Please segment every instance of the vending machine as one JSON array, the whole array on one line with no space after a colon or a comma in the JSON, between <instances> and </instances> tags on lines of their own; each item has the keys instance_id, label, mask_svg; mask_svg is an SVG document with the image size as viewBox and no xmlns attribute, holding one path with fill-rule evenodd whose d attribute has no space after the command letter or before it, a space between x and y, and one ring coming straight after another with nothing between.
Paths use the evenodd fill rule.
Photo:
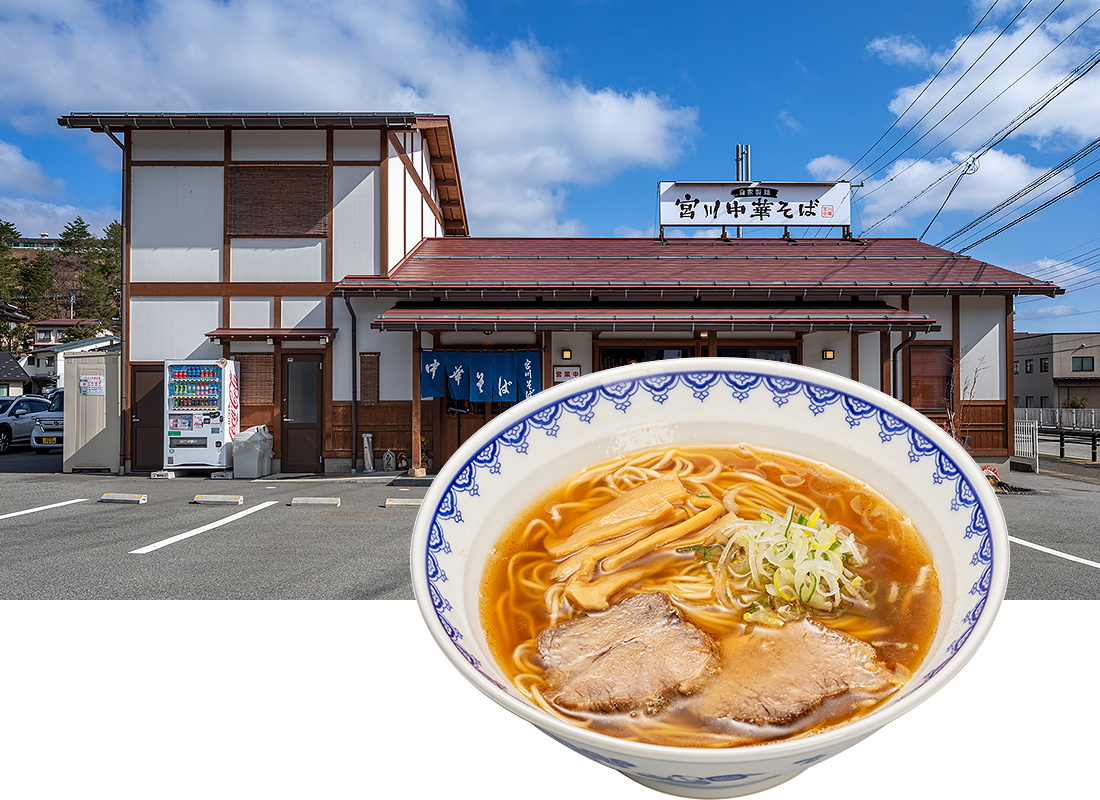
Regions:
<instances>
[{"instance_id":1,"label":"vending machine","mask_svg":"<svg viewBox=\"0 0 1100 800\"><path fill-rule=\"evenodd\" d=\"M232 465L231 441L240 428L239 387L235 361L223 360L165 361L165 434L164 465L166 469L185 467L224 469Z\"/></svg>"}]
</instances>

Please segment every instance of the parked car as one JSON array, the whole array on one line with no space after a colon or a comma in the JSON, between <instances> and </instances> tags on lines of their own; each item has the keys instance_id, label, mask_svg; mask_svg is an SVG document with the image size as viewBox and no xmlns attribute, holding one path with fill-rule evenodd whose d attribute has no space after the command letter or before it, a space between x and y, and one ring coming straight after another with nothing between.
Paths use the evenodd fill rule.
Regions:
<instances>
[{"instance_id":1,"label":"parked car","mask_svg":"<svg viewBox=\"0 0 1100 800\"><path fill-rule=\"evenodd\" d=\"M6 453L13 444L24 444L30 442L32 429L38 413L47 411L50 405L49 401L39 395L21 395L12 397L0 397L0 454Z\"/></svg>"},{"instance_id":2,"label":"parked car","mask_svg":"<svg viewBox=\"0 0 1100 800\"><path fill-rule=\"evenodd\" d=\"M64 389L57 389L50 394L50 404L47 411L37 414L31 435L31 447L36 453L43 454L63 447L64 418Z\"/></svg>"}]
</instances>

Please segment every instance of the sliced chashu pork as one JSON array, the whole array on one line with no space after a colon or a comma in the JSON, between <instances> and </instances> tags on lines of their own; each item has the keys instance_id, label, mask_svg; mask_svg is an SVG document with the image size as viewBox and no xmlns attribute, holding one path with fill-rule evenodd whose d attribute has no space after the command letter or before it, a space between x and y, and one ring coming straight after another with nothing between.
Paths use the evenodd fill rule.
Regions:
<instances>
[{"instance_id":1,"label":"sliced chashu pork","mask_svg":"<svg viewBox=\"0 0 1100 800\"><path fill-rule=\"evenodd\" d=\"M723 648L723 668L694 700L694 707L703 719L718 723L727 720L758 725L786 725L810 712L827 700L849 694L855 699L879 699L888 695L901 683L899 677L879 660L873 647L849 635L808 619L788 623L777 629L757 627L749 634L727 640Z\"/></svg>"},{"instance_id":2,"label":"sliced chashu pork","mask_svg":"<svg viewBox=\"0 0 1100 800\"><path fill-rule=\"evenodd\" d=\"M699 688L717 669L716 649L709 636L683 619L665 594L647 593L627 598L606 611L587 615L546 629L538 636L538 647L546 666L550 688L548 699L564 708L599 711L628 710L679 694L688 694Z\"/></svg>"}]
</instances>

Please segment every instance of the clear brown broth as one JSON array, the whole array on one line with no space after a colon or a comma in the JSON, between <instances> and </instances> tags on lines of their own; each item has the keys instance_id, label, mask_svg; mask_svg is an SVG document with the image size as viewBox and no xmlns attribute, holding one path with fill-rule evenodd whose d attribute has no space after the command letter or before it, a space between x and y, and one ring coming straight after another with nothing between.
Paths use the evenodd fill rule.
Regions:
<instances>
[{"instance_id":1,"label":"clear brown broth","mask_svg":"<svg viewBox=\"0 0 1100 800\"><path fill-rule=\"evenodd\" d=\"M867 549L868 564L859 571L874 582L875 608L860 607L818 621L871 644L887 667L915 673L925 656L937 629L941 601L938 580L928 547L909 519L878 491L838 469L788 453L749 446L683 448L677 461L684 474L714 473L716 460L723 469L706 481L706 491L720 492L743 481L737 473L757 475L782 490L805 515L820 507L827 522L847 526ZM554 562L547 553L548 545L560 539L576 519L607 499L597 481L567 481L540 498L506 528L490 555L481 585L481 618L494 659L518 688L528 694L544 680L533 639L552 622L544 600ZM848 722L869 712L886 698L851 694L828 701L786 726L758 726L740 723L706 726L692 713L691 697L675 697L652 715L642 712L589 713L552 709L573 723L617 737L668 745L715 747L740 745L805 735ZM741 621L739 612L717 604L685 602L671 595L685 618L710 634L722 655L723 642L753 629ZM667 591L670 579L701 568L694 554L681 554L659 572L613 597L614 602L642 591ZM742 517L755 517L759 510L758 495L737 494ZM892 586L900 587L897 600L886 602ZM584 613L569 609L557 623ZM649 557L668 559L670 550ZM921 591L911 591L921 581Z\"/></svg>"}]
</instances>

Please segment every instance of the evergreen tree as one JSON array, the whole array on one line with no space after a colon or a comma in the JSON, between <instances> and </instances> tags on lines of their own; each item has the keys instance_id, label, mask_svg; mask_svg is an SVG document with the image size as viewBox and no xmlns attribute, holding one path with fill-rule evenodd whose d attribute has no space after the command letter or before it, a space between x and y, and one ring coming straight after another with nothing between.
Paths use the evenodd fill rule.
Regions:
<instances>
[{"instance_id":1,"label":"evergreen tree","mask_svg":"<svg viewBox=\"0 0 1100 800\"><path fill-rule=\"evenodd\" d=\"M66 255L84 255L90 248L95 240L85 222L79 214L74 221L66 225L60 237L61 243L61 251Z\"/></svg>"},{"instance_id":2,"label":"evergreen tree","mask_svg":"<svg viewBox=\"0 0 1100 800\"><path fill-rule=\"evenodd\" d=\"M51 292L54 282L51 262L47 251L40 251L33 261L23 260L16 271L23 301L22 312L33 320L51 317L56 305L56 299Z\"/></svg>"},{"instance_id":3,"label":"evergreen tree","mask_svg":"<svg viewBox=\"0 0 1100 800\"><path fill-rule=\"evenodd\" d=\"M104 229L102 239L93 240L89 248L85 261L85 268L81 279L82 297L81 309L84 316L98 319L107 326L113 325L119 314L122 242L122 228L116 219Z\"/></svg>"},{"instance_id":4,"label":"evergreen tree","mask_svg":"<svg viewBox=\"0 0 1100 800\"><path fill-rule=\"evenodd\" d=\"M6 300L10 303L16 304L13 299L17 288L17 274L16 274L18 259L11 253L10 248L21 235L12 223L0 219L0 299Z\"/></svg>"}]
</instances>

